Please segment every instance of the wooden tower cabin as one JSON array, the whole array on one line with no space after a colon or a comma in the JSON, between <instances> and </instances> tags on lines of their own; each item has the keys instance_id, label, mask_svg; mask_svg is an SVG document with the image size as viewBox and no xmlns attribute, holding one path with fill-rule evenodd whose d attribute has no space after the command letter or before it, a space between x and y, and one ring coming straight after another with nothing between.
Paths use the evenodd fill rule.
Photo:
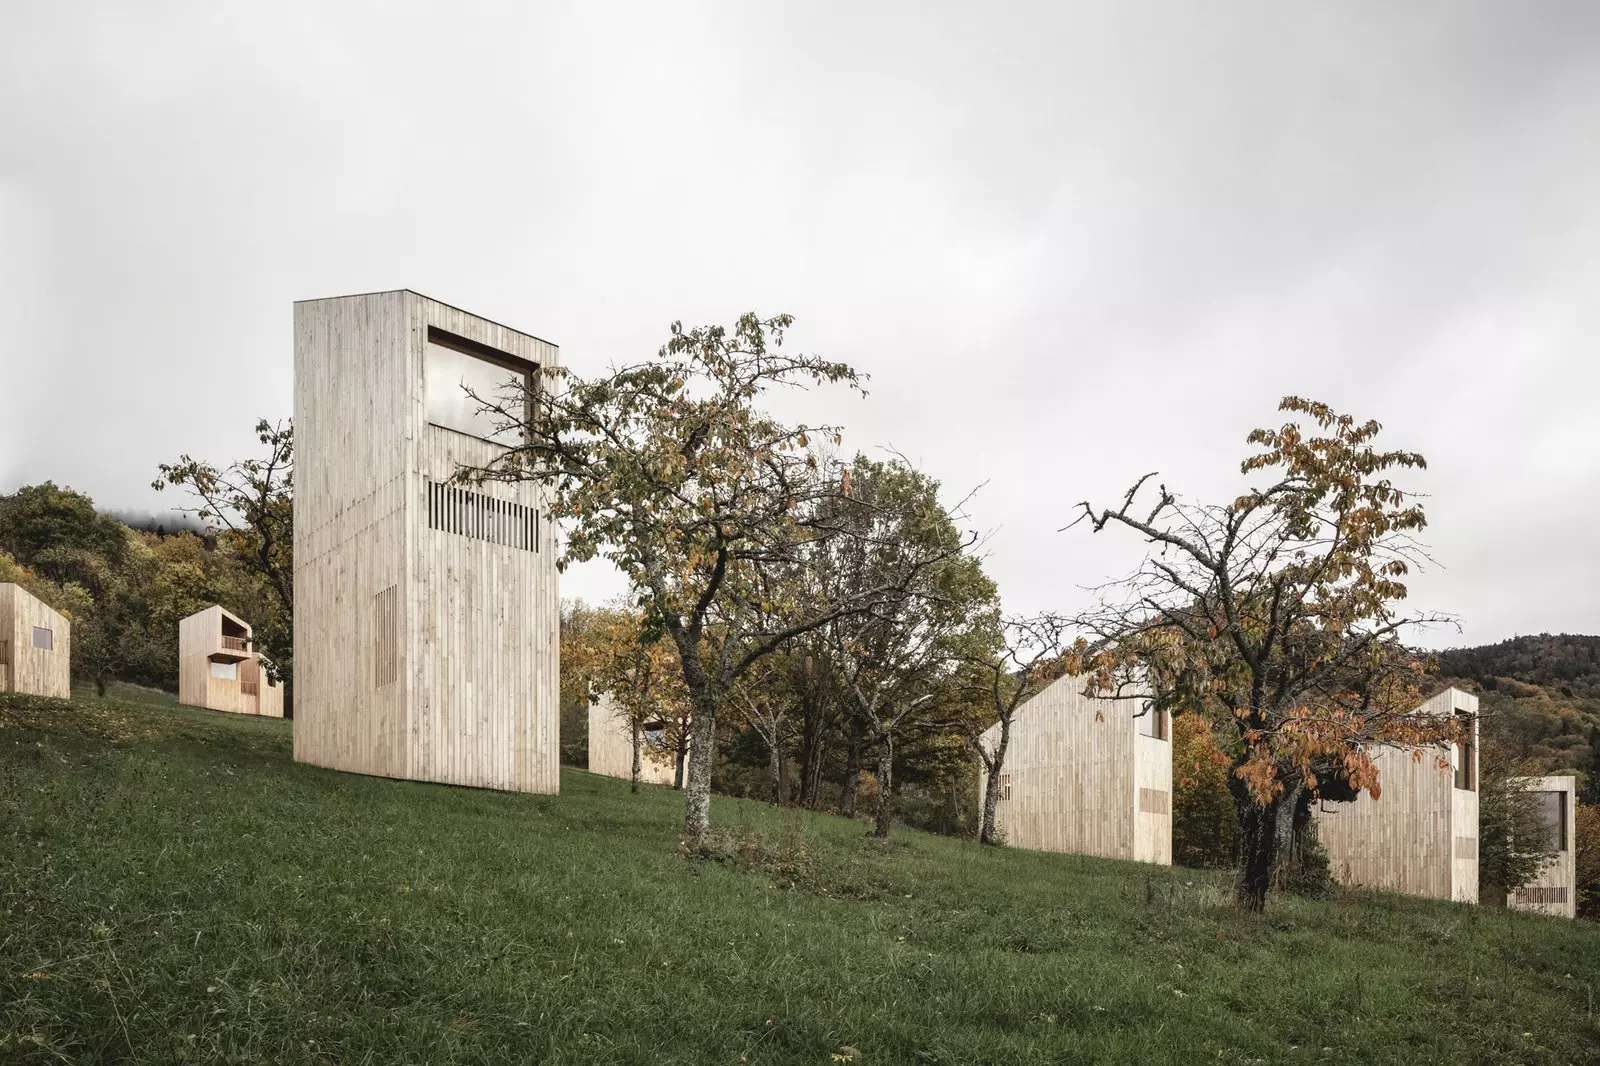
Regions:
<instances>
[{"instance_id":1,"label":"wooden tower cabin","mask_svg":"<svg viewBox=\"0 0 1600 1066\"><path fill-rule=\"evenodd\" d=\"M461 468L482 466L517 442L520 431L485 413L471 394L497 401L538 383L537 370L559 362L555 345L406 290L298 302L295 306L295 759L319 766L397 778L538 793L558 791L558 593L554 531L543 490L533 482L461 485L451 479Z\"/></svg>"},{"instance_id":2,"label":"wooden tower cabin","mask_svg":"<svg viewBox=\"0 0 1600 1066\"><path fill-rule=\"evenodd\" d=\"M1170 715L1145 701L1090 698L1082 693L1083 678L1061 677L1017 710L1000 779L996 824L1005 843L1019 848L1074 853L1171 865L1171 826L1172 756ZM1000 732L998 723L984 734L981 741L991 750ZM982 804L988 775L981 774L978 796Z\"/></svg>"},{"instance_id":3,"label":"wooden tower cabin","mask_svg":"<svg viewBox=\"0 0 1600 1066\"><path fill-rule=\"evenodd\" d=\"M254 645L251 626L219 606L213 606L180 620L179 626L179 702L185 705L229 712L282 718L284 713L283 688L266 674Z\"/></svg>"},{"instance_id":4,"label":"wooden tower cabin","mask_svg":"<svg viewBox=\"0 0 1600 1066\"><path fill-rule=\"evenodd\" d=\"M628 718L607 695L602 695L590 703L588 710L588 770L631 782L633 761L633 732ZM668 731L662 722L644 722L640 734L640 782L671 786L676 782L677 748L668 742Z\"/></svg>"},{"instance_id":5,"label":"wooden tower cabin","mask_svg":"<svg viewBox=\"0 0 1600 1066\"><path fill-rule=\"evenodd\" d=\"M1478 698L1472 694L1450 687L1422 704L1414 713L1458 716L1468 724L1471 734L1462 742L1419 750L1391 746L1373 753L1379 775L1380 799L1364 791L1352 802L1323 802L1313 805L1319 838L1327 853L1333 878L1343 883L1432 898L1474 903L1478 902Z\"/></svg>"},{"instance_id":6,"label":"wooden tower cabin","mask_svg":"<svg viewBox=\"0 0 1600 1066\"><path fill-rule=\"evenodd\" d=\"M1576 918L1576 877L1575 848L1576 778L1569 775L1513 779L1526 790L1537 794L1546 849L1555 854L1533 881L1506 895L1509 907L1565 918Z\"/></svg>"},{"instance_id":7,"label":"wooden tower cabin","mask_svg":"<svg viewBox=\"0 0 1600 1066\"><path fill-rule=\"evenodd\" d=\"M68 619L16 583L0 583L0 692L11 692L65 699L71 696L71 672L70 667L71 625Z\"/></svg>"}]
</instances>

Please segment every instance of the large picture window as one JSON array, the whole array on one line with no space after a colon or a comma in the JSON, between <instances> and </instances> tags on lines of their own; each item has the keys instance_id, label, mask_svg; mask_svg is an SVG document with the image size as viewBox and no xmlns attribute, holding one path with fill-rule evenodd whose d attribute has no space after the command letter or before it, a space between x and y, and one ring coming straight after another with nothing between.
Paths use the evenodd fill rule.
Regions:
<instances>
[{"instance_id":1,"label":"large picture window","mask_svg":"<svg viewBox=\"0 0 1600 1066\"><path fill-rule=\"evenodd\" d=\"M1546 791L1538 793L1541 828L1544 836L1542 850L1549 852L1563 852L1567 850L1567 793L1563 791Z\"/></svg>"},{"instance_id":2,"label":"large picture window","mask_svg":"<svg viewBox=\"0 0 1600 1066\"><path fill-rule=\"evenodd\" d=\"M523 422L531 415L530 399L534 368L512 356L430 327L424 355L426 419L430 423L507 446L521 444L521 428L499 414L483 410L483 403L494 403L510 411L520 411Z\"/></svg>"}]
</instances>

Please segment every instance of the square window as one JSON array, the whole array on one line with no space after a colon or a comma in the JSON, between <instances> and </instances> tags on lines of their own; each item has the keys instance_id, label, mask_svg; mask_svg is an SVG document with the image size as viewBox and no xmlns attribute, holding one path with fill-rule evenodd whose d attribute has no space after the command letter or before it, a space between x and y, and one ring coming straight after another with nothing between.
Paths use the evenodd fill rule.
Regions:
<instances>
[{"instance_id":1,"label":"square window","mask_svg":"<svg viewBox=\"0 0 1600 1066\"><path fill-rule=\"evenodd\" d=\"M53 631L47 628L39 627L32 627L32 642L34 649L53 650Z\"/></svg>"}]
</instances>

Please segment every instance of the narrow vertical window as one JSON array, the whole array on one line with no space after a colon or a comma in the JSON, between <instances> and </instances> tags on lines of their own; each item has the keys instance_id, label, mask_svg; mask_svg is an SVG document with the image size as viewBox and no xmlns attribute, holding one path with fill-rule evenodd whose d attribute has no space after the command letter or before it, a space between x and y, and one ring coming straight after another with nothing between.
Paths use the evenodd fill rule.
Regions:
<instances>
[{"instance_id":1,"label":"narrow vertical window","mask_svg":"<svg viewBox=\"0 0 1600 1066\"><path fill-rule=\"evenodd\" d=\"M382 687L394 682L398 676L398 609L397 586L390 586L374 596L374 636L373 647L375 675L374 679L375 687Z\"/></svg>"},{"instance_id":2,"label":"narrow vertical window","mask_svg":"<svg viewBox=\"0 0 1600 1066\"><path fill-rule=\"evenodd\" d=\"M1456 715L1463 732L1462 738L1455 743L1456 757L1456 765L1454 779L1454 788L1474 792L1477 787L1475 767L1476 755L1472 716L1463 712Z\"/></svg>"}]
</instances>

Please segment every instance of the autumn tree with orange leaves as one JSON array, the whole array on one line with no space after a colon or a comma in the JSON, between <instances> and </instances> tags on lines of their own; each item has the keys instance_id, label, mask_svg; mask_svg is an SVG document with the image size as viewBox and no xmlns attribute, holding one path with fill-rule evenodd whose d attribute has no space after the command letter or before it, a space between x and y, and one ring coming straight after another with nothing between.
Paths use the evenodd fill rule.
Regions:
<instances>
[{"instance_id":1,"label":"autumn tree with orange leaves","mask_svg":"<svg viewBox=\"0 0 1600 1066\"><path fill-rule=\"evenodd\" d=\"M1103 589L1098 606L1078 620L1088 635L1078 646L1074 665L1095 692L1151 692L1171 710L1194 710L1235 735L1228 779L1239 827L1238 905L1252 911L1263 909L1276 861L1297 809L1314 796L1382 790L1371 755L1378 745L1404 745L1423 758L1440 758L1457 724L1417 714L1428 662L1403 644L1402 635L1447 617L1401 612L1408 575L1428 560L1415 536L1427 525L1422 505L1390 481L1391 472L1426 468L1421 454L1375 447L1380 427L1299 397L1287 397L1278 409L1304 419L1252 432L1246 441L1257 449L1241 463L1241 473L1266 479L1229 503L1205 505L1183 500L1161 483L1150 497L1151 474L1137 480L1116 508L1096 509L1085 501L1079 519L1097 532L1116 526L1144 536L1151 550L1136 573Z\"/></svg>"},{"instance_id":2,"label":"autumn tree with orange leaves","mask_svg":"<svg viewBox=\"0 0 1600 1066\"><path fill-rule=\"evenodd\" d=\"M596 612L587 640L589 686L594 694L607 696L617 715L627 724L631 740L631 791L639 789L648 731L662 746L661 750L678 750L675 743L688 728L688 702L674 651L659 630L649 625L643 611L620 603ZM683 768L679 757L675 776L681 784Z\"/></svg>"}]
</instances>

